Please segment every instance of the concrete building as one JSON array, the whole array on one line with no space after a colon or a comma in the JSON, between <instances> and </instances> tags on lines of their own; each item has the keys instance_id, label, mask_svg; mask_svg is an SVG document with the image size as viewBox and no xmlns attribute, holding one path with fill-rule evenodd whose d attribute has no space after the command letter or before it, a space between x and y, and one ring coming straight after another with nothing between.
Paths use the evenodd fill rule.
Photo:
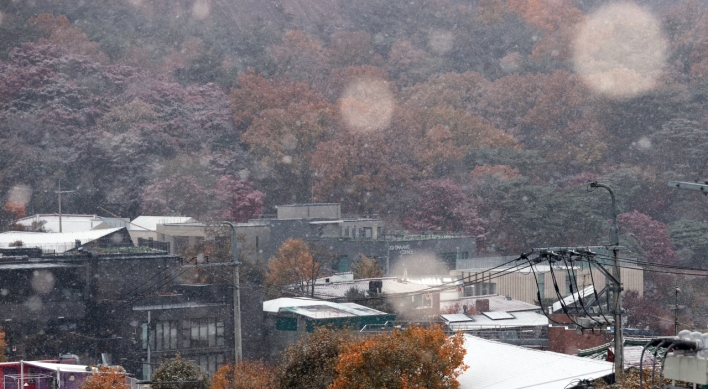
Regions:
<instances>
[{"instance_id":1,"label":"concrete building","mask_svg":"<svg viewBox=\"0 0 708 389\"><path fill-rule=\"evenodd\" d=\"M340 204L299 204L278 206L276 217L257 219L236 225L240 254L245 260L268 261L288 238L300 239L323 247L337 254L332 270L339 272L349 272L352 262L358 260L360 254L376 259L388 275L402 276L406 273L412 276L436 274L445 275L458 267L458 262L476 256L476 242L474 237L455 234L435 234L413 235L388 231L383 221L375 217L342 217ZM209 226L191 221L161 221L155 218L149 227L153 234L144 233L143 238L150 237L158 241L170 242L170 253L179 253L181 248L211 237ZM131 235L134 239L138 236L131 229ZM139 218L132 222L138 225Z\"/></svg>"},{"instance_id":2,"label":"concrete building","mask_svg":"<svg viewBox=\"0 0 708 389\"><path fill-rule=\"evenodd\" d=\"M157 225L171 223L192 223L197 221L195 219L188 217L164 216L139 216L139 217L131 221L128 227L129 232L134 245L139 245L138 238L147 239L152 239L156 241L158 240L157 230Z\"/></svg>"},{"instance_id":3,"label":"concrete building","mask_svg":"<svg viewBox=\"0 0 708 389\"><path fill-rule=\"evenodd\" d=\"M479 262L485 267L468 268L464 269L460 268L451 273L460 277L469 285L467 295L471 296L489 294L498 294L508 296L529 303L535 303L538 299L536 291L540 291L541 299L558 300L554 286L554 276L563 297L571 294L570 283L577 284L577 289L573 286L573 291L582 290L594 284L598 291L605 287L606 280L604 274L595 267L591 270L584 263L568 269L561 266L554 266L553 273L548 265L539 264L534 266L535 274L523 263L516 268L511 265L494 269L490 265L508 262L505 258L493 261L482 257ZM637 291L641 297L643 294L643 269L639 267L632 267L628 266L621 268L622 281L625 291ZM470 259L465 265L473 264Z\"/></svg>"}]
</instances>

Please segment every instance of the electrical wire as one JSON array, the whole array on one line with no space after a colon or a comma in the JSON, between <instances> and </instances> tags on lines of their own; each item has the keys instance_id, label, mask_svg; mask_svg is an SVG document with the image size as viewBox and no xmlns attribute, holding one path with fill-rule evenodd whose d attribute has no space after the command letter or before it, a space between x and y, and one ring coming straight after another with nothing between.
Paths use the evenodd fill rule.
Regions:
<instances>
[{"instance_id":1,"label":"electrical wire","mask_svg":"<svg viewBox=\"0 0 708 389\"><path fill-rule=\"evenodd\" d=\"M549 267L553 282L555 291L561 305L562 309L565 314L570 320L571 322L582 329L586 329L587 328L576 322L574 318L570 315L565 304L563 300L564 300L560 292L559 288L555 274L553 270L553 265L549 266Z\"/></svg>"},{"instance_id":2,"label":"electrical wire","mask_svg":"<svg viewBox=\"0 0 708 389\"><path fill-rule=\"evenodd\" d=\"M571 296L573 295L572 290L572 283L575 282L575 286L577 291L578 297L575 301L576 312L577 314L577 303L579 300L582 309L589 318L597 323L601 325L607 323L602 323L596 319L586 311L585 304L583 300L582 295L577 284L577 278L574 273L568 267L565 256L563 260L566 265L566 269L569 275L573 274L572 275L572 279L570 280L571 288ZM593 283L593 290L597 289ZM594 333L594 327L592 330Z\"/></svg>"},{"instance_id":3,"label":"electrical wire","mask_svg":"<svg viewBox=\"0 0 708 389\"><path fill-rule=\"evenodd\" d=\"M537 296L538 300L541 305L541 310L550 322L552 322L556 324L565 324L556 321L550 317L550 315L546 312L544 307L543 306L541 301L540 288L538 281L533 265L531 265L530 259L527 258L528 261L536 283L537 289Z\"/></svg>"},{"instance_id":4,"label":"electrical wire","mask_svg":"<svg viewBox=\"0 0 708 389\"><path fill-rule=\"evenodd\" d=\"M605 322L609 323L609 321L602 311L602 305L599 298L597 291L597 288L594 281L594 278L592 270L592 262L588 262L590 271L591 281L593 285L593 290L594 296L598 306L600 313L605 321Z\"/></svg>"}]
</instances>

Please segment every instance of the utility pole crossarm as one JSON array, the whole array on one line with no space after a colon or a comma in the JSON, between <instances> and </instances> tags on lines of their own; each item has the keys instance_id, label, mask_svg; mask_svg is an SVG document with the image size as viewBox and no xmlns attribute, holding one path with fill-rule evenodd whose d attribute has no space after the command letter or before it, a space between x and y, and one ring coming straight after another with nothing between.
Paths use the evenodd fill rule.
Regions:
<instances>
[{"instance_id":1,"label":"utility pole crossarm","mask_svg":"<svg viewBox=\"0 0 708 389\"><path fill-rule=\"evenodd\" d=\"M687 182L673 181L669 181L668 184L669 187L680 189L689 190L699 191L707 195L708 195L708 182L703 184L699 183Z\"/></svg>"}]
</instances>

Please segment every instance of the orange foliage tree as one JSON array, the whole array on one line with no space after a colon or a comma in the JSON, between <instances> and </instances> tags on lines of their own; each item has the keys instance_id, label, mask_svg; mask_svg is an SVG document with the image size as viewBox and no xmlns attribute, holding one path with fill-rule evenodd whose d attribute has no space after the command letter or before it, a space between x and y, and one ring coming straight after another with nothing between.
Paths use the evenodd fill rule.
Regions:
<instances>
[{"instance_id":1,"label":"orange foliage tree","mask_svg":"<svg viewBox=\"0 0 708 389\"><path fill-rule=\"evenodd\" d=\"M122 367L112 367L102 366L90 376L81 384L80 389L125 389L129 388L126 372Z\"/></svg>"},{"instance_id":2,"label":"orange foliage tree","mask_svg":"<svg viewBox=\"0 0 708 389\"><path fill-rule=\"evenodd\" d=\"M394 151L396 138L390 139L380 133L360 133L340 132L331 140L319 143L312 159L312 167L317 173L317 179L314 184L314 190L318 200L340 202L346 212L371 213L387 208L385 202L387 198L396 198L394 194L409 186L412 173L412 168L400 160L405 157Z\"/></svg>"},{"instance_id":3,"label":"orange foliage tree","mask_svg":"<svg viewBox=\"0 0 708 389\"><path fill-rule=\"evenodd\" d=\"M406 388L451 389L460 387L456 378L468 367L462 363L465 353L462 333L448 338L441 327L426 328L414 326L402 331L396 331L371 337L361 341L344 345L336 369L338 376L329 388L336 389L386 388L390 389Z\"/></svg>"},{"instance_id":4,"label":"orange foliage tree","mask_svg":"<svg viewBox=\"0 0 708 389\"><path fill-rule=\"evenodd\" d=\"M376 278L383 277L384 272L375 258L371 258L367 257L363 254L360 254L360 259L352 264L352 268L354 279L359 279Z\"/></svg>"},{"instance_id":5,"label":"orange foliage tree","mask_svg":"<svg viewBox=\"0 0 708 389\"><path fill-rule=\"evenodd\" d=\"M214 374L210 385L210 389L276 389L274 373L273 369L263 362L243 361L235 365L231 364L223 366Z\"/></svg>"},{"instance_id":6,"label":"orange foliage tree","mask_svg":"<svg viewBox=\"0 0 708 389\"><path fill-rule=\"evenodd\" d=\"M81 29L71 26L70 22L66 17L62 15L55 17L51 14L41 14L29 20L30 23L35 25L46 34L48 34L48 38L40 38L39 44L53 44L66 47L70 51L77 54L86 55L99 62L108 63L108 56L99 49L98 43L90 41L88 37Z\"/></svg>"},{"instance_id":7,"label":"orange foliage tree","mask_svg":"<svg viewBox=\"0 0 708 389\"><path fill-rule=\"evenodd\" d=\"M314 257L306 243L300 239L288 238L281 246L276 254L269 263L265 283L267 294L272 297L277 297L281 291L290 286L294 286L299 293L312 295L314 292L314 284L316 279L321 275L324 268L321 262Z\"/></svg>"},{"instance_id":8,"label":"orange foliage tree","mask_svg":"<svg viewBox=\"0 0 708 389\"><path fill-rule=\"evenodd\" d=\"M0 328L0 362L4 362L8 359L5 355L5 349L7 346L7 344L5 340L6 336L5 332L3 331L1 327Z\"/></svg>"}]
</instances>

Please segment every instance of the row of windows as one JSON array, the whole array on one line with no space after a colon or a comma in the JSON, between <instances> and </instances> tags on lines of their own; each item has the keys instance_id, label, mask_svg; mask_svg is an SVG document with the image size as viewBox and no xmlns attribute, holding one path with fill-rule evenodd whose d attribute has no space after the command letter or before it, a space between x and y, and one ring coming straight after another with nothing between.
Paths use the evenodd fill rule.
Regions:
<instances>
[{"instance_id":1,"label":"row of windows","mask_svg":"<svg viewBox=\"0 0 708 389\"><path fill-rule=\"evenodd\" d=\"M341 227L341 231L340 235L353 238L373 239L373 227L366 227L358 228L355 226L351 227L347 226L345 227ZM382 227L378 226L376 229L377 237L382 237Z\"/></svg>"},{"instance_id":2,"label":"row of windows","mask_svg":"<svg viewBox=\"0 0 708 389\"><path fill-rule=\"evenodd\" d=\"M142 323L142 347L145 351L149 344L151 349L156 351L197 348L219 347L224 346L224 325L223 321L215 318L203 318L203 319L160 321L153 323L154 328L150 329L148 337L148 323Z\"/></svg>"},{"instance_id":3,"label":"row of windows","mask_svg":"<svg viewBox=\"0 0 708 389\"><path fill-rule=\"evenodd\" d=\"M184 358L188 360L202 372L212 375L221 367L225 364L225 358L223 354L199 354L201 355ZM150 380L153 370L150 368L150 364L144 363L143 366L143 380ZM152 366L159 366L161 361L157 360Z\"/></svg>"}]
</instances>

